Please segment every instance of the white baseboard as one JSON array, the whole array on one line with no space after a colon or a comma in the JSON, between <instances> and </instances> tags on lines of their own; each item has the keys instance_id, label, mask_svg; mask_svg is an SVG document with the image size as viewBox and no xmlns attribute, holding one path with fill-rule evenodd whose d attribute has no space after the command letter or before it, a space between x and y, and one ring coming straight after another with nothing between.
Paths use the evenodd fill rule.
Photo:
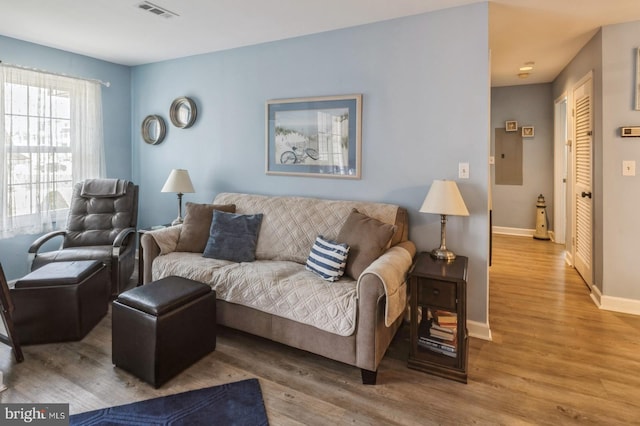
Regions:
<instances>
[{"instance_id":1,"label":"white baseboard","mask_svg":"<svg viewBox=\"0 0 640 426\"><path fill-rule=\"evenodd\" d=\"M569 250L565 250L565 261L568 266L573 267L574 267L573 261L573 257Z\"/></svg>"},{"instance_id":2,"label":"white baseboard","mask_svg":"<svg viewBox=\"0 0 640 426\"><path fill-rule=\"evenodd\" d=\"M492 229L493 233L498 234L508 235L521 236L527 236L532 237L536 231L534 229L530 229L514 228L509 227L493 226Z\"/></svg>"},{"instance_id":3,"label":"white baseboard","mask_svg":"<svg viewBox=\"0 0 640 426\"><path fill-rule=\"evenodd\" d=\"M636 315L640 315L640 300L623 298L603 295L597 286L593 285L591 287L591 298L599 309L616 312Z\"/></svg>"},{"instance_id":4,"label":"white baseboard","mask_svg":"<svg viewBox=\"0 0 640 426\"><path fill-rule=\"evenodd\" d=\"M479 338L485 340L492 341L492 337L490 328L488 323L482 323L474 321L467 320L467 326L468 332L470 337L474 337Z\"/></svg>"},{"instance_id":5,"label":"white baseboard","mask_svg":"<svg viewBox=\"0 0 640 426\"><path fill-rule=\"evenodd\" d=\"M531 229L515 228L507 227L493 226L492 230L494 234L510 235L514 236L533 237L536 231L535 229ZM551 242L555 240L553 231L548 232Z\"/></svg>"}]
</instances>

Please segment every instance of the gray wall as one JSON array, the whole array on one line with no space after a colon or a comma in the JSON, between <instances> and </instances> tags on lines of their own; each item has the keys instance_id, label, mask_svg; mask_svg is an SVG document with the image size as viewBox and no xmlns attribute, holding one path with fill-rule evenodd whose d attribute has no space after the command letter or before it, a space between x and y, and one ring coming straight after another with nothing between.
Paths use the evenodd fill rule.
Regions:
<instances>
[{"instance_id":1,"label":"gray wall","mask_svg":"<svg viewBox=\"0 0 640 426\"><path fill-rule=\"evenodd\" d=\"M131 71L128 67L107 62L2 36L0 36L0 60L5 63L24 66L79 77L111 82L111 87L102 87L105 151L108 177L131 179L132 174L131 151L131 104L130 100L131 88ZM19 278L28 272L27 257L27 249L38 235L24 235L6 239L0 239L0 260L8 279Z\"/></svg>"},{"instance_id":2,"label":"gray wall","mask_svg":"<svg viewBox=\"0 0 640 426\"><path fill-rule=\"evenodd\" d=\"M136 67L133 71L133 124L132 128L134 179L141 184L140 225L146 226L164 223L176 217L176 195L159 192L171 168L188 168L197 193L185 195L185 201L208 202L218 193L224 191L297 195L343 199L376 200L400 204L409 210L411 225L410 236L422 251L439 245L440 217L417 212L433 179L457 179L458 162L469 162L471 179L458 182L471 216L450 218L446 243L451 249L470 258L469 283L469 319L487 323L488 194L489 110L488 5L484 3L336 31ZM362 180L353 180L265 175L265 101L271 99L345 94L363 93ZM177 96L191 96L198 105L198 122L190 129L177 129L168 122L168 107ZM138 126L147 114L161 114L168 123L167 137L161 145L149 146L141 140ZM474 65L474 72L468 72L470 62Z\"/></svg>"},{"instance_id":3,"label":"gray wall","mask_svg":"<svg viewBox=\"0 0 640 426\"><path fill-rule=\"evenodd\" d=\"M543 193L547 207L546 211L549 222L549 230L553 230L553 101L551 84L537 84L491 88L491 155L495 155L495 128L504 128L506 120L516 120L519 126L534 126L534 138L523 138L523 185L495 185L495 166L491 166L493 221L494 226L524 229L536 229L536 204L538 195Z\"/></svg>"}]
</instances>

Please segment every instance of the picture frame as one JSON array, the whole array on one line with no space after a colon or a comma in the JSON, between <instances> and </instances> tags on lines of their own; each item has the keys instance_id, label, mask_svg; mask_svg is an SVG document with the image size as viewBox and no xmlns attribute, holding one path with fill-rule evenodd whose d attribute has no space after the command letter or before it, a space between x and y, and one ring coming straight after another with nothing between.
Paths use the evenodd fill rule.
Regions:
<instances>
[{"instance_id":1,"label":"picture frame","mask_svg":"<svg viewBox=\"0 0 640 426\"><path fill-rule=\"evenodd\" d=\"M640 47L636 49L636 64L635 89L635 110L639 110L640 112Z\"/></svg>"},{"instance_id":2,"label":"picture frame","mask_svg":"<svg viewBox=\"0 0 640 426\"><path fill-rule=\"evenodd\" d=\"M532 126L522 126L522 132L521 134L523 138L530 138L534 137L534 127Z\"/></svg>"},{"instance_id":3,"label":"picture frame","mask_svg":"<svg viewBox=\"0 0 640 426\"><path fill-rule=\"evenodd\" d=\"M269 175L286 175L357 179L361 177L362 94L268 100L266 104L266 129L265 172Z\"/></svg>"},{"instance_id":4,"label":"picture frame","mask_svg":"<svg viewBox=\"0 0 640 426\"><path fill-rule=\"evenodd\" d=\"M505 131L508 132L516 132L518 129L518 125L517 121L508 120L510 121L505 121Z\"/></svg>"}]
</instances>

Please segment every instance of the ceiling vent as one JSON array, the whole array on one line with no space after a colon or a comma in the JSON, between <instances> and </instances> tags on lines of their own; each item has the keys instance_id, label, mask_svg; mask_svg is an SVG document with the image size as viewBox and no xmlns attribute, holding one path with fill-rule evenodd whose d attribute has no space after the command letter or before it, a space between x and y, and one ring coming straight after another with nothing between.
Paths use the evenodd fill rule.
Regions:
<instances>
[{"instance_id":1,"label":"ceiling vent","mask_svg":"<svg viewBox=\"0 0 640 426\"><path fill-rule=\"evenodd\" d=\"M144 1L136 5L138 8L153 14L159 16L166 18L170 18L179 16L179 15L155 4L148 1Z\"/></svg>"}]
</instances>

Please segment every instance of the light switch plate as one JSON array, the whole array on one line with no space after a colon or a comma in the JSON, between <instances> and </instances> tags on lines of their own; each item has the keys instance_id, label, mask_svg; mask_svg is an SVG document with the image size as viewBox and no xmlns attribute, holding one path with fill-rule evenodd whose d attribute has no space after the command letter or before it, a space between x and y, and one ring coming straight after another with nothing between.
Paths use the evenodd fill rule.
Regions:
<instances>
[{"instance_id":1,"label":"light switch plate","mask_svg":"<svg viewBox=\"0 0 640 426\"><path fill-rule=\"evenodd\" d=\"M462 179L469 179L469 163L459 163L459 178Z\"/></svg>"},{"instance_id":2,"label":"light switch plate","mask_svg":"<svg viewBox=\"0 0 640 426\"><path fill-rule=\"evenodd\" d=\"M626 160L622 162L622 175L625 176L635 176L636 174L636 164L635 160Z\"/></svg>"}]
</instances>

